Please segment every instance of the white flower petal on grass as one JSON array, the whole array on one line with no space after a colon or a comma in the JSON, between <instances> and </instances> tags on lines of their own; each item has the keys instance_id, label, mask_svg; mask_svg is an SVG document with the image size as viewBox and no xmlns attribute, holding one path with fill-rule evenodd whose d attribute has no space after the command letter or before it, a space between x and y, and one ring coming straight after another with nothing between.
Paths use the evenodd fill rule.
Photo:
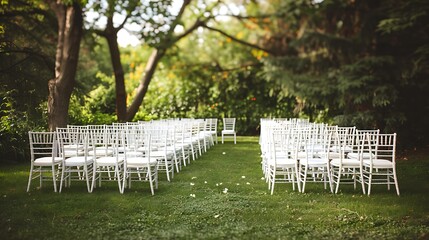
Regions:
<instances>
[{"instance_id":1,"label":"white flower petal on grass","mask_svg":"<svg viewBox=\"0 0 429 240\"><path fill-rule=\"evenodd\" d=\"M220 185L224 184L222 183L222 182L218 184Z\"/></svg>"},{"instance_id":2,"label":"white flower petal on grass","mask_svg":"<svg viewBox=\"0 0 429 240\"><path fill-rule=\"evenodd\" d=\"M192 182L189 184L192 186L196 185Z\"/></svg>"},{"instance_id":3,"label":"white flower petal on grass","mask_svg":"<svg viewBox=\"0 0 429 240\"><path fill-rule=\"evenodd\" d=\"M227 194L228 190L228 188L225 188L223 191L224 194Z\"/></svg>"},{"instance_id":4,"label":"white flower petal on grass","mask_svg":"<svg viewBox=\"0 0 429 240\"><path fill-rule=\"evenodd\" d=\"M204 181L205 184L207 184L207 181Z\"/></svg>"},{"instance_id":5,"label":"white flower petal on grass","mask_svg":"<svg viewBox=\"0 0 429 240\"><path fill-rule=\"evenodd\" d=\"M241 183L236 183L237 186L241 185L239 184Z\"/></svg>"},{"instance_id":6,"label":"white flower petal on grass","mask_svg":"<svg viewBox=\"0 0 429 240\"><path fill-rule=\"evenodd\" d=\"M198 178L194 176L194 177L191 178L192 180Z\"/></svg>"},{"instance_id":7,"label":"white flower petal on grass","mask_svg":"<svg viewBox=\"0 0 429 240\"><path fill-rule=\"evenodd\" d=\"M265 178L263 177L261 177L261 180L265 180Z\"/></svg>"},{"instance_id":8,"label":"white flower petal on grass","mask_svg":"<svg viewBox=\"0 0 429 240\"><path fill-rule=\"evenodd\" d=\"M220 215L218 214L213 217L215 218L219 218Z\"/></svg>"},{"instance_id":9,"label":"white flower petal on grass","mask_svg":"<svg viewBox=\"0 0 429 240\"><path fill-rule=\"evenodd\" d=\"M240 177L243 178L243 179L247 177L245 176Z\"/></svg>"},{"instance_id":10,"label":"white flower petal on grass","mask_svg":"<svg viewBox=\"0 0 429 240\"><path fill-rule=\"evenodd\" d=\"M227 152L222 152L223 155L227 154L225 153Z\"/></svg>"},{"instance_id":11,"label":"white flower petal on grass","mask_svg":"<svg viewBox=\"0 0 429 240\"><path fill-rule=\"evenodd\" d=\"M191 197L195 198L197 196L194 194L190 194L190 198Z\"/></svg>"},{"instance_id":12,"label":"white flower petal on grass","mask_svg":"<svg viewBox=\"0 0 429 240\"><path fill-rule=\"evenodd\" d=\"M245 183L248 185L250 185L250 183L248 182Z\"/></svg>"},{"instance_id":13,"label":"white flower petal on grass","mask_svg":"<svg viewBox=\"0 0 429 240\"><path fill-rule=\"evenodd\" d=\"M216 186L219 186L218 182L217 184L216 182Z\"/></svg>"}]
</instances>

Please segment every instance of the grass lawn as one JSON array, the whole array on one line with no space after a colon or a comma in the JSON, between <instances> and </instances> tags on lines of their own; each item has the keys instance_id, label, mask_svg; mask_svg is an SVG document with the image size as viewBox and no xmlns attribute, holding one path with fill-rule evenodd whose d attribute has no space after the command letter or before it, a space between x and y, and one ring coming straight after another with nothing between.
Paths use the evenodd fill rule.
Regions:
<instances>
[{"instance_id":1,"label":"grass lawn","mask_svg":"<svg viewBox=\"0 0 429 240\"><path fill-rule=\"evenodd\" d=\"M258 137L238 137L236 146L230 142L219 144L212 148L204 155L176 174L172 182L166 182L165 174L161 173L159 188L152 197L148 183L134 183L132 189L126 189L123 195L119 194L116 183L108 183L88 194L83 183L73 182L71 188L65 188L61 194L53 192L52 186L49 182L41 189L37 189L38 182L34 181L30 193L25 193L30 164L12 165L0 165L0 239L296 239L429 239L429 154L410 154L407 160L398 160L398 173L401 195L397 196L393 187L390 192L383 186L374 188L370 197L362 195L360 190L354 190L352 186L341 185L341 194L333 195L323 188L323 184L307 184L305 195L294 191L289 184L277 184L274 195L270 195L262 174L260 163Z\"/></svg>"}]
</instances>

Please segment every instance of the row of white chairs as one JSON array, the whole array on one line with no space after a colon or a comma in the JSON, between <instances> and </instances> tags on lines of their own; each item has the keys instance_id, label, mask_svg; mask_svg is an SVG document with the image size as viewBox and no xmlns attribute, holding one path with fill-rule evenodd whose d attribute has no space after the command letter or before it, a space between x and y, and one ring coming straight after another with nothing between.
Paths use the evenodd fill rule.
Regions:
<instances>
[{"instance_id":1,"label":"row of white chairs","mask_svg":"<svg viewBox=\"0 0 429 240\"><path fill-rule=\"evenodd\" d=\"M42 188L42 182L46 180L53 181L54 192L57 192L57 182L59 181L59 191L62 191L63 186L68 187L73 180L85 181L88 192L92 192L97 185L97 180L100 187L102 181L116 181L121 194L126 187L130 188L133 181L149 181L152 195L158 187L158 172L165 172L167 180L171 181L174 176L174 172L179 172L185 166L191 163L191 159L195 160L217 142L217 119L182 119L180 120L167 120L144 122L114 123L110 125L87 125L83 126L69 125L65 128L59 128L54 132L29 132L31 159L31 168L27 188L29 192L32 180L38 178Z\"/></svg>"},{"instance_id":2,"label":"row of white chairs","mask_svg":"<svg viewBox=\"0 0 429 240\"><path fill-rule=\"evenodd\" d=\"M353 184L355 189L359 183L364 194L370 195L372 185L379 184L387 185L388 189L394 184L398 196L400 195L396 171L396 133L388 134L383 134L378 130L362 130L351 127L329 126L325 124L313 123L298 119L283 119L279 120L261 119L261 133L260 142L262 154L262 167L269 189L273 195L275 183L291 183L294 191L296 184L299 192L305 192L306 182L316 182L323 183L326 190L328 186L331 192L338 193L340 184Z\"/></svg>"}]
</instances>

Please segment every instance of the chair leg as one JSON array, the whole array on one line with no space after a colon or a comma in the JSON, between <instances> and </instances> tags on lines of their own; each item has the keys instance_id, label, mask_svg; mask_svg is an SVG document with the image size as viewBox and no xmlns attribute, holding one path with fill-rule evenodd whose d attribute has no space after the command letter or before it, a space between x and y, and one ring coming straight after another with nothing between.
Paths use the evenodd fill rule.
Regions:
<instances>
[{"instance_id":1,"label":"chair leg","mask_svg":"<svg viewBox=\"0 0 429 240\"><path fill-rule=\"evenodd\" d=\"M186 163L186 155L185 150L186 149L182 148L182 161L184 166L186 167L187 166ZM189 156L189 150L188 152L188 158Z\"/></svg>"},{"instance_id":2,"label":"chair leg","mask_svg":"<svg viewBox=\"0 0 429 240\"><path fill-rule=\"evenodd\" d=\"M154 195L154 188L152 178L152 170L150 166L149 166L147 171L148 171L149 174L148 174L150 186L151 194Z\"/></svg>"},{"instance_id":3,"label":"chair leg","mask_svg":"<svg viewBox=\"0 0 429 240\"><path fill-rule=\"evenodd\" d=\"M90 191L92 194L95 184L96 186L96 172L97 166L93 166L92 182ZM101 180L101 175L100 178Z\"/></svg>"},{"instance_id":4,"label":"chair leg","mask_svg":"<svg viewBox=\"0 0 429 240\"><path fill-rule=\"evenodd\" d=\"M369 174L368 183L368 193L367 191L368 197L370 195L372 183L372 169Z\"/></svg>"},{"instance_id":5,"label":"chair leg","mask_svg":"<svg viewBox=\"0 0 429 240\"><path fill-rule=\"evenodd\" d=\"M119 167L117 166L115 166L115 174L117 175L117 179L119 191L122 195L123 194L123 190L121 186L122 185L121 183L121 179L119 171Z\"/></svg>"},{"instance_id":6,"label":"chair leg","mask_svg":"<svg viewBox=\"0 0 429 240\"><path fill-rule=\"evenodd\" d=\"M27 188L27 192L29 192L30 187L32 179L33 169L34 167L32 163L31 165L29 177Z\"/></svg>"},{"instance_id":7,"label":"chair leg","mask_svg":"<svg viewBox=\"0 0 429 240\"><path fill-rule=\"evenodd\" d=\"M274 169L272 173L272 176L269 178L271 178L270 182L271 186L271 195L273 195L275 183L276 177L276 170Z\"/></svg>"},{"instance_id":8,"label":"chair leg","mask_svg":"<svg viewBox=\"0 0 429 240\"><path fill-rule=\"evenodd\" d=\"M393 172L394 180L396 191L398 196L400 196L399 186L398 184L396 172L396 168L393 168Z\"/></svg>"},{"instance_id":9,"label":"chair leg","mask_svg":"<svg viewBox=\"0 0 429 240\"><path fill-rule=\"evenodd\" d=\"M127 170L124 166L124 168L122 180L122 193L124 193L124 190L126 186L127 176Z\"/></svg>"},{"instance_id":10,"label":"chair leg","mask_svg":"<svg viewBox=\"0 0 429 240\"><path fill-rule=\"evenodd\" d=\"M296 163L295 168L295 176L297 181L298 191L299 192L301 192L301 181L300 174L300 170L297 165Z\"/></svg>"},{"instance_id":11,"label":"chair leg","mask_svg":"<svg viewBox=\"0 0 429 240\"><path fill-rule=\"evenodd\" d=\"M173 155L176 168L176 172L179 173L180 169L179 168L179 161L177 157L176 150L174 150ZM173 171L174 173L174 170Z\"/></svg>"},{"instance_id":12,"label":"chair leg","mask_svg":"<svg viewBox=\"0 0 429 240\"><path fill-rule=\"evenodd\" d=\"M65 169L68 167L64 166L63 166L61 175L61 179L59 191L61 193L64 180Z\"/></svg>"},{"instance_id":13,"label":"chair leg","mask_svg":"<svg viewBox=\"0 0 429 240\"><path fill-rule=\"evenodd\" d=\"M155 189L158 189L158 166L157 164L154 168L155 183Z\"/></svg>"},{"instance_id":14,"label":"chair leg","mask_svg":"<svg viewBox=\"0 0 429 240\"><path fill-rule=\"evenodd\" d=\"M91 193L91 185L89 181L90 180L89 177L88 168L85 164L84 168L84 172L85 176L84 176L86 179L86 181L88 193Z\"/></svg>"},{"instance_id":15,"label":"chair leg","mask_svg":"<svg viewBox=\"0 0 429 240\"><path fill-rule=\"evenodd\" d=\"M306 192L305 191L305 188L307 177L308 170L308 166L305 166L304 175L303 183L302 188L302 193Z\"/></svg>"},{"instance_id":16,"label":"chair leg","mask_svg":"<svg viewBox=\"0 0 429 240\"><path fill-rule=\"evenodd\" d=\"M166 170L167 180L168 182L172 181L170 179L170 175L169 171L168 162L169 161L165 160L165 166Z\"/></svg>"},{"instance_id":17,"label":"chair leg","mask_svg":"<svg viewBox=\"0 0 429 240\"><path fill-rule=\"evenodd\" d=\"M289 175L290 178L292 178L292 181L293 191L295 191L295 175L294 170L295 169L291 168L292 173L290 174Z\"/></svg>"},{"instance_id":18,"label":"chair leg","mask_svg":"<svg viewBox=\"0 0 429 240\"><path fill-rule=\"evenodd\" d=\"M341 179L342 169L343 168L339 167L337 179L335 194L339 193L338 192Z\"/></svg>"},{"instance_id":19,"label":"chair leg","mask_svg":"<svg viewBox=\"0 0 429 240\"><path fill-rule=\"evenodd\" d=\"M57 192L56 180L56 176L55 165L52 165L52 175L54 188L54 192Z\"/></svg>"},{"instance_id":20,"label":"chair leg","mask_svg":"<svg viewBox=\"0 0 429 240\"><path fill-rule=\"evenodd\" d=\"M42 182L43 176L42 167L41 166L38 168L39 172L39 187L42 188L42 184L43 180Z\"/></svg>"}]
</instances>

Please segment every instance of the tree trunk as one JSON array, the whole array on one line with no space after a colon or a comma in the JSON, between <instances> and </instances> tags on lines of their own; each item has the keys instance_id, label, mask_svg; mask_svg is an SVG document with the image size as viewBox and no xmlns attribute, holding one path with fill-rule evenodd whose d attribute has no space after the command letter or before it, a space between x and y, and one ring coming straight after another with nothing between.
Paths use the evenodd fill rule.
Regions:
<instances>
[{"instance_id":1,"label":"tree trunk","mask_svg":"<svg viewBox=\"0 0 429 240\"><path fill-rule=\"evenodd\" d=\"M74 1L72 5L65 5L54 0L47 0L51 9L53 10L57 18L58 24L58 38L55 65L55 78L50 80L48 84L49 91L48 102L48 119L49 129L52 131L59 127L65 127L68 122L68 111L71 95L74 87L78 61L83 22L82 10L78 3Z\"/></svg>"},{"instance_id":2,"label":"tree trunk","mask_svg":"<svg viewBox=\"0 0 429 240\"><path fill-rule=\"evenodd\" d=\"M154 49L148 61L146 66L145 71L138 87L136 90L137 92L135 96L133 101L129 107L127 111L127 121L132 121L135 115L138 111L140 106L141 105L146 94L148 89L148 87L153 76L157 66L160 60L164 55L166 50L162 49Z\"/></svg>"},{"instance_id":3,"label":"tree trunk","mask_svg":"<svg viewBox=\"0 0 429 240\"><path fill-rule=\"evenodd\" d=\"M118 122L125 122L127 119L126 93L125 86L124 71L121 63L120 56L120 52L117 40L117 32L113 27L113 23L110 30L106 29L104 35L107 40L111 57L112 66L114 71L116 88L116 110L117 118Z\"/></svg>"}]
</instances>

